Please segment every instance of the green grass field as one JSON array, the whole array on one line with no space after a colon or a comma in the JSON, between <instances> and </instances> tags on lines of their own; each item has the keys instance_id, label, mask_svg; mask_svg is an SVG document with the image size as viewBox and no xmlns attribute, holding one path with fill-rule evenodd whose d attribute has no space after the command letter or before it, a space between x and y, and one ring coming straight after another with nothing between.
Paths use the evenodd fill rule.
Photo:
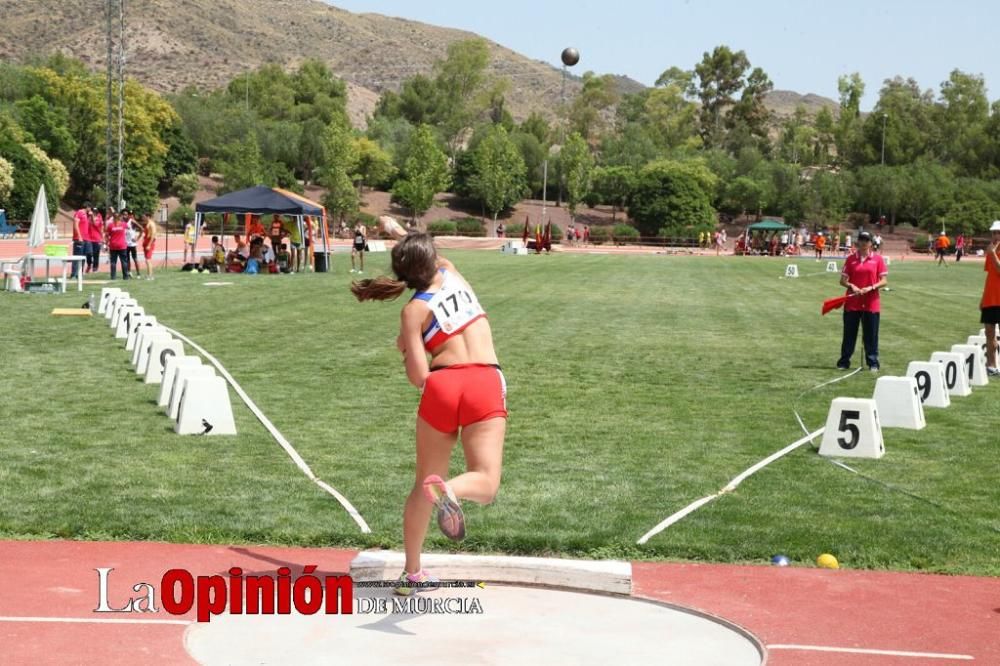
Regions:
<instances>
[{"instance_id":1,"label":"green grass field","mask_svg":"<svg viewBox=\"0 0 1000 666\"><path fill-rule=\"evenodd\" d=\"M844 567L1000 575L996 547L1000 525L1000 385L979 388L947 409L928 409L926 430L885 429L886 457L850 463L868 479L835 467L807 445L750 478L736 491L705 507L639 547L635 541L664 517L719 488L744 469L802 436L793 408L812 431L823 425L832 397L870 397L876 378L865 372L795 400L802 391L835 377L840 338L840 313L819 317L820 301L840 293L836 274L822 273L825 263L800 261L800 280L781 279L787 261L758 258L574 255L507 257L491 252L450 252L488 310L508 385L509 426L501 494L491 507L468 506L465 551L765 563L776 552L810 564L820 552L835 552ZM158 388L142 384L129 367L129 356L102 319L51 317L52 307L76 307L89 294L0 296L0 536L7 538L135 539L192 542L401 547L401 508L413 474L413 423L419 393L407 384L395 345L400 303L356 303L347 290L346 259L336 256L333 273L286 276L221 276L161 272L156 282L130 282L130 291L149 312L202 345L218 358L322 478L344 493L367 519L374 533L364 537L339 505L305 478L234 394L238 437L178 437L155 403ZM894 262L881 325L883 374L903 374L910 360L924 360L977 332L982 263L939 268L929 262ZM433 531L427 548L446 551L454 546ZM371 255L369 267L388 271L388 255ZM235 284L213 288L202 283L221 280ZM463 464L457 447L452 469Z\"/></svg>"}]
</instances>

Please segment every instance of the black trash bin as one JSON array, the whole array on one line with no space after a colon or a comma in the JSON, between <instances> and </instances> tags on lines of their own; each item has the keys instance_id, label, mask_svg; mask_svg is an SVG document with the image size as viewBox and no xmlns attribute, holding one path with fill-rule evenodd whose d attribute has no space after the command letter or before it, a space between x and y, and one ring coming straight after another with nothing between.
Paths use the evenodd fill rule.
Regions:
<instances>
[{"instance_id":1,"label":"black trash bin","mask_svg":"<svg viewBox=\"0 0 1000 666\"><path fill-rule=\"evenodd\" d=\"M331 264L330 255L333 253L325 252L314 252L315 272L319 273L328 271Z\"/></svg>"}]
</instances>

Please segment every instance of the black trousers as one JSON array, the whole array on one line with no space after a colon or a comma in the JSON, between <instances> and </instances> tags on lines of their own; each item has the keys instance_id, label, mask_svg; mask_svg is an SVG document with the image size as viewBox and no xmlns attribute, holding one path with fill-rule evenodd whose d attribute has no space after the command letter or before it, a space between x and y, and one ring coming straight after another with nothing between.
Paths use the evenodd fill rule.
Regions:
<instances>
[{"instance_id":1,"label":"black trousers","mask_svg":"<svg viewBox=\"0 0 1000 666\"><path fill-rule=\"evenodd\" d=\"M838 362L838 367L849 367L856 345L859 325L862 331L865 361L869 368L879 368L878 341L880 314L866 311L845 311L843 315L843 338L840 358Z\"/></svg>"}]
</instances>

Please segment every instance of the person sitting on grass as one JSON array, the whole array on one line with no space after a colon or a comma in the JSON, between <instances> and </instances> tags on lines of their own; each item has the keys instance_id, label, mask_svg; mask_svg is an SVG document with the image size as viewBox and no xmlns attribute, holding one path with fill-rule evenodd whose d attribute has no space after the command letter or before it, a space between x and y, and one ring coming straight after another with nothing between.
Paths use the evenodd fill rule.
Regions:
<instances>
[{"instance_id":1,"label":"person sitting on grass","mask_svg":"<svg viewBox=\"0 0 1000 666\"><path fill-rule=\"evenodd\" d=\"M282 243L276 256L276 265L279 273L291 273L291 256L285 243Z\"/></svg>"},{"instance_id":2,"label":"person sitting on grass","mask_svg":"<svg viewBox=\"0 0 1000 666\"><path fill-rule=\"evenodd\" d=\"M218 236L212 236L212 254L206 257L202 257L200 261L200 270L208 270L214 272L219 272L223 271L225 266L226 252Z\"/></svg>"},{"instance_id":3,"label":"person sitting on grass","mask_svg":"<svg viewBox=\"0 0 1000 666\"><path fill-rule=\"evenodd\" d=\"M257 274L263 270L264 265L263 242L263 238L255 237L250 244L250 254L243 273L252 274Z\"/></svg>"},{"instance_id":4,"label":"person sitting on grass","mask_svg":"<svg viewBox=\"0 0 1000 666\"><path fill-rule=\"evenodd\" d=\"M237 266L241 267L236 272L241 272L249 256L249 248L246 242L242 238L240 234L234 234L234 241L236 245L235 249L228 253L225 260L227 267Z\"/></svg>"}]
</instances>

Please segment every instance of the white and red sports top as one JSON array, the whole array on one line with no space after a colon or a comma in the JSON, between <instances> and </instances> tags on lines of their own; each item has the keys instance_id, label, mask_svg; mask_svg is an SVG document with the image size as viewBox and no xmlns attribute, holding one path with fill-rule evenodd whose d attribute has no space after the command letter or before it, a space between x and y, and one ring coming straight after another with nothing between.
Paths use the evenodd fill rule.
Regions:
<instances>
[{"instance_id":1,"label":"white and red sports top","mask_svg":"<svg viewBox=\"0 0 1000 666\"><path fill-rule=\"evenodd\" d=\"M426 302L432 313L431 323L423 332L423 341L427 351L431 352L452 337L460 333L478 319L486 317L486 313L469 285L455 275L443 268L439 268L444 277L440 288L436 292L419 291L411 298Z\"/></svg>"}]
</instances>

